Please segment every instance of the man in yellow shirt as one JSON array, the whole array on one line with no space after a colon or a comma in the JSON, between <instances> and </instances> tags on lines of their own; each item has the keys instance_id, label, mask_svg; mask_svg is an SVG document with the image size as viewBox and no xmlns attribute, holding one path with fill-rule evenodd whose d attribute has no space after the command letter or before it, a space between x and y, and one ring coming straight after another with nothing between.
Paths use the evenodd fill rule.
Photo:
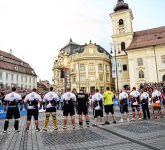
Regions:
<instances>
[{"instance_id":1,"label":"man in yellow shirt","mask_svg":"<svg viewBox=\"0 0 165 150\"><path fill-rule=\"evenodd\" d=\"M113 119L113 123L116 123L116 118L114 112L113 106L114 104L113 100L114 96L114 94L111 90L110 92L110 88L108 87L107 86L106 90L103 95L104 97L104 107L106 115L106 119L105 124L110 124L110 117L109 113L111 112Z\"/></svg>"}]
</instances>

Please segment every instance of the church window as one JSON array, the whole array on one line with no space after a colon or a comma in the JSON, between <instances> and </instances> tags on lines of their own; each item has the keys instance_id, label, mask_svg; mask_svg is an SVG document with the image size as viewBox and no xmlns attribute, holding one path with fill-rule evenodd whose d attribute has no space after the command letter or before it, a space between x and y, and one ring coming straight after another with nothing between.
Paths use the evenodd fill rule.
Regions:
<instances>
[{"instance_id":1,"label":"church window","mask_svg":"<svg viewBox=\"0 0 165 150\"><path fill-rule=\"evenodd\" d=\"M99 74L99 80L102 81L103 81L103 74Z\"/></svg>"},{"instance_id":2,"label":"church window","mask_svg":"<svg viewBox=\"0 0 165 150\"><path fill-rule=\"evenodd\" d=\"M89 71L94 71L95 69L95 68L94 64L90 64L89 67Z\"/></svg>"},{"instance_id":3,"label":"church window","mask_svg":"<svg viewBox=\"0 0 165 150\"><path fill-rule=\"evenodd\" d=\"M141 69L141 71L139 71L139 78L144 78L144 73Z\"/></svg>"},{"instance_id":4,"label":"church window","mask_svg":"<svg viewBox=\"0 0 165 150\"><path fill-rule=\"evenodd\" d=\"M119 22L119 26L120 26L124 25L124 23L123 19L120 19Z\"/></svg>"},{"instance_id":5,"label":"church window","mask_svg":"<svg viewBox=\"0 0 165 150\"><path fill-rule=\"evenodd\" d=\"M125 50L125 42L121 42L121 50Z\"/></svg>"},{"instance_id":6,"label":"church window","mask_svg":"<svg viewBox=\"0 0 165 150\"><path fill-rule=\"evenodd\" d=\"M80 74L80 81L85 81L86 77L85 79L85 74Z\"/></svg>"},{"instance_id":7,"label":"church window","mask_svg":"<svg viewBox=\"0 0 165 150\"><path fill-rule=\"evenodd\" d=\"M81 71L85 71L85 64L80 64L80 69Z\"/></svg>"},{"instance_id":8,"label":"church window","mask_svg":"<svg viewBox=\"0 0 165 150\"><path fill-rule=\"evenodd\" d=\"M161 59L162 63L165 63L165 55L161 56Z\"/></svg>"},{"instance_id":9,"label":"church window","mask_svg":"<svg viewBox=\"0 0 165 150\"><path fill-rule=\"evenodd\" d=\"M108 72L106 75L106 81L108 81L109 83L110 79L110 74Z\"/></svg>"},{"instance_id":10,"label":"church window","mask_svg":"<svg viewBox=\"0 0 165 150\"><path fill-rule=\"evenodd\" d=\"M102 64L98 64L98 70L103 70L103 65Z\"/></svg>"},{"instance_id":11,"label":"church window","mask_svg":"<svg viewBox=\"0 0 165 150\"><path fill-rule=\"evenodd\" d=\"M94 75L90 75L90 81L95 81L95 76Z\"/></svg>"},{"instance_id":12,"label":"church window","mask_svg":"<svg viewBox=\"0 0 165 150\"><path fill-rule=\"evenodd\" d=\"M123 71L127 71L127 65L125 63L123 66Z\"/></svg>"},{"instance_id":13,"label":"church window","mask_svg":"<svg viewBox=\"0 0 165 150\"><path fill-rule=\"evenodd\" d=\"M143 59L142 58L138 58L137 61L138 66L142 66L143 64Z\"/></svg>"}]
</instances>

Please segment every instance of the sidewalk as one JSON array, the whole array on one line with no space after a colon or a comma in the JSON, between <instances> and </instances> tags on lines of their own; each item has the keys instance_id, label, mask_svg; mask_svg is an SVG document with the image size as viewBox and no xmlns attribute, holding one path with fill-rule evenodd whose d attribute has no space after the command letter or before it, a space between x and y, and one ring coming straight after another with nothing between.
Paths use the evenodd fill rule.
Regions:
<instances>
[{"instance_id":1,"label":"sidewalk","mask_svg":"<svg viewBox=\"0 0 165 150\"><path fill-rule=\"evenodd\" d=\"M121 123L106 125L104 126L100 125L97 127L89 127L91 128L84 127L83 129L79 129L77 115L76 118L76 129L72 129L70 119L68 122L68 130L62 130L63 122L62 111L58 110L57 112L58 130L54 132L52 122L50 117L49 127L47 132L35 132L34 122L33 120L29 132L24 132L25 128L26 120L26 116L22 116L20 120L20 132L15 133L13 126L13 120L10 121L9 129L7 133L3 133L3 127L4 119L0 120L0 150L94 150L108 150L112 149L119 150L123 149L126 150L134 149L135 150L140 149L138 150L151 149L164 149L165 145L165 118L154 120L144 120L138 121L120 124ZM45 113L40 113L39 119L40 127L43 128L45 116ZM90 112L91 124L93 120L92 112ZM119 112L116 112L117 116L120 116ZM119 120L119 117L116 118Z\"/></svg>"}]
</instances>

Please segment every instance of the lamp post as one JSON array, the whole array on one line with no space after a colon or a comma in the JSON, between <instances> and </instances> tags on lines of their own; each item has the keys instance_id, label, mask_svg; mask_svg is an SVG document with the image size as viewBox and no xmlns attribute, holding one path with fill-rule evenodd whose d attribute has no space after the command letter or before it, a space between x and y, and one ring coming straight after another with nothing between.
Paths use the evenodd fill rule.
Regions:
<instances>
[{"instance_id":1,"label":"lamp post","mask_svg":"<svg viewBox=\"0 0 165 150\"><path fill-rule=\"evenodd\" d=\"M119 44L111 44L112 46L111 45L111 49L110 53L113 54L114 54L114 59L115 57L114 61L115 59L115 65L116 79L116 84L115 82L116 86L116 91L119 92L118 78L118 68L117 57L117 53L120 54ZM116 45L118 48L118 50L116 50Z\"/></svg>"},{"instance_id":2,"label":"lamp post","mask_svg":"<svg viewBox=\"0 0 165 150\"><path fill-rule=\"evenodd\" d=\"M71 54L68 53L63 51L62 49L60 52L60 56L59 57L63 58L62 63L62 68L64 72L64 89L66 92L66 88L69 82L71 87L71 82L69 78L70 76L70 74L68 78L68 69L70 68L67 67L68 63L67 59Z\"/></svg>"}]
</instances>

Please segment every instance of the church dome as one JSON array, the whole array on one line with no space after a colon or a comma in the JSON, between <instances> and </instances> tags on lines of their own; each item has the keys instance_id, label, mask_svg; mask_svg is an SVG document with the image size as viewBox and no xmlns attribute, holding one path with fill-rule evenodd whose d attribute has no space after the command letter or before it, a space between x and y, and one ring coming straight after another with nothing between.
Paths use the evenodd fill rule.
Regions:
<instances>
[{"instance_id":1,"label":"church dome","mask_svg":"<svg viewBox=\"0 0 165 150\"><path fill-rule=\"evenodd\" d=\"M128 9L129 9L129 7L127 3L124 3L124 0L118 0L118 1L115 7L114 8L115 13L117 11Z\"/></svg>"}]
</instances>

